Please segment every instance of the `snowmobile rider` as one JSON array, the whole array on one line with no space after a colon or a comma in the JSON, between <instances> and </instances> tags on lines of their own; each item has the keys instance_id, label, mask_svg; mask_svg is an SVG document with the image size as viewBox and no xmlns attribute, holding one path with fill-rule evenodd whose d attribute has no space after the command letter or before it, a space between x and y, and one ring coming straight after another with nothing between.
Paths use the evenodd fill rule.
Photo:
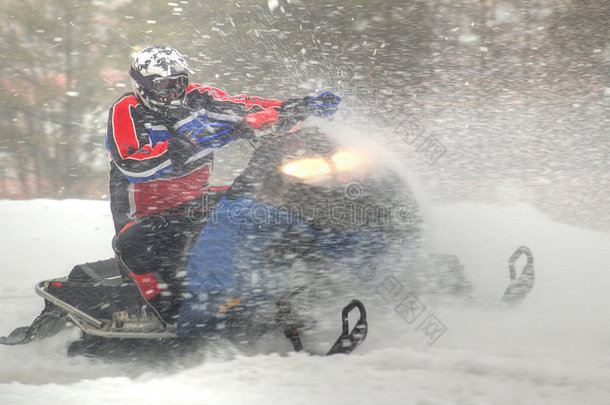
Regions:
<instances>
[{"instance_id":1,"label":"snowmobile rider","mask_svg":"<svg viewBox=\"0 0 610 405\"><path fill-rule=\"evenodd\" d=\"M193 73L183 56L175 49L168 46L149 46L136 53L129 73L134 91L121 96L110 108L107 129L106 140L110 161L110 188L111 207L116 234L112 242L120 266L137 284L143 296L166 323L176 323L185 290L186 275L183 251L190 237L199 233L203 225L202 216L206 209L203 196L211 190L208 183L213 167L213 150L240 138L250 138L258 131L276 123L283 116L303 119L308 115L333 115L341 99L328 91L318 96L283 100L265 99L243 95L231 96L218 88L189 82L189 74ZM194 206L199 210L196 221L192 218Z\"/></svg>"}]
</instances>

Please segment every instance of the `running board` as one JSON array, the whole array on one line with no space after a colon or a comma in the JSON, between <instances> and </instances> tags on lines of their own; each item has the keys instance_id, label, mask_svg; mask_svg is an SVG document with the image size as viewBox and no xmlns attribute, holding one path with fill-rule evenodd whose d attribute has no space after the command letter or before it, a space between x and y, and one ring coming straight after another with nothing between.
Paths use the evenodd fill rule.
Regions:
<instances>
[{"instance_id":1,"label":"running board","mask_svg":"<svg viewBox=\"0 0 610 405\"><path fill-rule=\"evenodd\" d=\"M150 332L128 332L118 331L106 328L105 329L97 328L80 319L76 316L70 313L68 315L71 321L86 334L101 337L113 339L174 339L179 337L174 331Z\"/></svg>"}]
</instances>

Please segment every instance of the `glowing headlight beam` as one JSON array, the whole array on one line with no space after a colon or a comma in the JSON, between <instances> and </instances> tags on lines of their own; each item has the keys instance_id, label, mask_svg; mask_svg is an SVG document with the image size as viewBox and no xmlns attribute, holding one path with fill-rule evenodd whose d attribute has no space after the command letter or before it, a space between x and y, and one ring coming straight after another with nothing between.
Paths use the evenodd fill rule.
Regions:
<instances>
[{"instance_id":1,"label":"glowing headlight beam","mask_svg":"<svg viewBox=\"0 0 610 405\"><path fill-rule=\"evenodd\" d=\"M309 158L301 159L287 163L281 169L284 174L303 179L312 178L322 176L330 173L334 170L341 172L362 168L367 166L367 159L351 151L339 151L331 157L335 169L331 168L330 162L323 158Z\"/></svg>"},{"instance_id":2,"label":"glowing headlight beam","mask_svg":"<svg viewBox=\"0 0 610 405\"><path fill-rule=\"evenodd\" d=\"M331 169L328 163L323 158L309 158L307 159L302 159L285 164L281 169L284 174L303 179L321 176L330 173Z\"/></svg>"},{"instance_id":3,"label":"glowing headlight beam","mask_svg":"<svg viewBox=\"0 0 610 405\"><path fill-rule=\"evenodd\" d=\"M332 160L337 170L342 171L346 171L355 169L366 165L366 159L360 156L353 152L349 151L339 151L332 156Z\"/></svg>"}]
</instances>

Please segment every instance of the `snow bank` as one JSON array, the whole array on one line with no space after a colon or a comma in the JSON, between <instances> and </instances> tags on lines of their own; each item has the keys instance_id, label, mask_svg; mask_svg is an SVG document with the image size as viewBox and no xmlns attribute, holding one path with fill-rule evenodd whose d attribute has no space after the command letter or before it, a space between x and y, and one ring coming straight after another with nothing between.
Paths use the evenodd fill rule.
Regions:
<instances>
[{"instance_id":1,"label":"snow bank","mask_svg":"<svg viewBox=\"0 0 610 405\"><path fill-rule=\"evenodd\" d=\"M434 314L446 327L446 332L431 346L415 323L407 324L394 310L396 303L390 301L384 313L371 313L369 338L355 355L324 358L298 354L283 356L272 354L247 355L226 350L211 351L185 365L166 367L134 363L109 363L82 358L69 358L64 354L68 343L78 335L72 330L47 340L19 347L0 347L0 404L95 404L120 403L139 404L160 403L253 404L289 402L293 404L362 404L385 403L418 404L517 404L596 404L607 403L610 396L610 356L606 347L610 337L608 286L610 282L610 234L557 224L527 205L489 205L466 202L447 206L427 207L429 228L427 243L437 251L459 255L475 288L472 303L425 302L427 314ZM107 202L37 200L33 201L0 201L0 252L3 258L0 291L0 335L7 335L13 328L29 323L42 307L42 300L34 295L33 286L38 280L66 274L74 264L111 256L112 223ZM534 252L537 275L536 286L527 301L514 309L497 305L508 279L507 259L518 246L525 244Z\"/></svg>"}]
</instances>

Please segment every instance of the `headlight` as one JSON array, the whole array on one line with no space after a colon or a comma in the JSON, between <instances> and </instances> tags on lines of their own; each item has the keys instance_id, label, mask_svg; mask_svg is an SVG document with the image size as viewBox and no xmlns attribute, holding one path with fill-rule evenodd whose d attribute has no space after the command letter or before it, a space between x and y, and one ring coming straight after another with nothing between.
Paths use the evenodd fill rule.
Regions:
<instances>
[{"instance_id":1,"label":"headlight","mask_svg":"<svg viewBox=\"0 0 610 405\"><path fill-rule=\"evenodd\" d=\"M309 158L307 159L302 159L285 164L282 168L282 173L299 178L309 178L324 175L330 173L331 169L328 163L323 158Z\"/></svg>"},{"instance_id":2,"label":"headlight","mask_svg":"<svg viewBox=\"0 0 610 405\"><path fill-rule=\"evenodd\" d=\"M323 158L311 158L301 159L287 163L280 169L284 174L303 179L318 177L330 173L334 170L341 172L358 169L361 169L366 166L368 161L364 158L353 152L349 151L339 151L331 157L334 169L331 167L330 162Z\"/></svg>"},{"instance_id":3,"label":"headlight","mask_svg":"<svg viewBox=\"0 0 610 405\"><path fill-rule=\"evenodd\" d=\"M337 170L342 171L353 170L365 166L367 162L366 159L360 156L353 152L349 151L340 151L332 156L332 160Z\"/></svg>"}]
</instances>

